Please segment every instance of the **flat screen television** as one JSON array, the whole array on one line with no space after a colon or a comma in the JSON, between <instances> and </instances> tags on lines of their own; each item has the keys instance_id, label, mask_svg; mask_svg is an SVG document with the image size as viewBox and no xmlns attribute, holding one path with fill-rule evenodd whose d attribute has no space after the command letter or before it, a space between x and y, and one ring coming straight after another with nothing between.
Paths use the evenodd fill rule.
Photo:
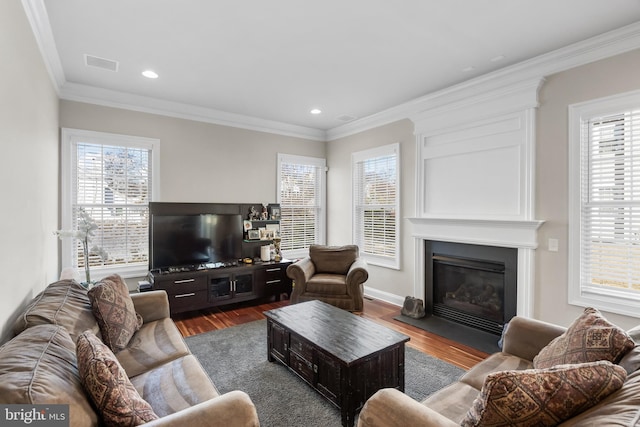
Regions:
<instances>
[{"instance_id":1,"label":"flat screen television","mask_svg":"<svg viewBox=\"0 0 640 427\"><path fill-rule=\"evenodd\" d=\"M150 224L150 270L165 269L172 267L195 266L210 263L224 263L236 261L240 258L242 253L243 223L241 215L237 214L222 214L203 213L199 214L152 214Z\"/></svg>"}]
</instances>

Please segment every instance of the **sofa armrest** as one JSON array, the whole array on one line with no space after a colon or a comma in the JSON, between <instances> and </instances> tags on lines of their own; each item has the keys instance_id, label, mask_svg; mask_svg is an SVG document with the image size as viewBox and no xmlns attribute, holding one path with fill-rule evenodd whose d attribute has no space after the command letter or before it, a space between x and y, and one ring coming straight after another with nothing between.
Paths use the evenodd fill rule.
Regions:
<instances>
[{"instance_id":1,"label":"sofa armrest","mask_svg":"<svg viewBox=\"0 0 640 427\"><path fill-rule=\"evenodd\" d=\"M346 280L348 292L352 290L354 285L359 285L365 282L368 278L367 263L364 258L357 258L353 264L352 264L347 273Z\"/></svg>"},{"instance_id":2,"label":"sofa armrest","mask_svg":"<svg viewBox=\"0 0 640 427\"><path fill-rule=\"evenodd\" d=\"M403 393L395 389L388 388L379 390L366 402L358 417L358 427L394 427L423 426L436 426L451 427L458 426L458 424L409 397Z\"/></svg>"},{"instance_id":3,"label":"sofa armrest","mask_svg":"<svg viewBox=\"0 0 640 427\"><path fill-rule=\"evenodd\" d=\"M566 328L538 320L516 316L511 319L504 334L503 352L531 361L540 351L555 338L559 336L566 331Z\"/></svg>"},{"instance_id":4,"label":"sofa armrest","mask_svg":"<svg viewBox=\"0 0 640 427\"><path fill-rule=\"evenodd\" d=\"M158 320L170 317L170 311L167 293L163 290L159 290L155 291L152 291L130 294L135 308L136 312L141 315L143 319L143 323L147 323Z\"/></svg>"},{"instance_id":5,"label":"sofa armrest","mask_svg":"<svg viewBox=\"0 0 640 427\"><path fill-rule=\"evenodd\" d=\"M149 427L172 426L196 427L211 426L236 426L259 427L259 419L254 404L246 393L237 390L230 392L180 411L147 423L144 425Z\"/></svg>"}]
</instances>

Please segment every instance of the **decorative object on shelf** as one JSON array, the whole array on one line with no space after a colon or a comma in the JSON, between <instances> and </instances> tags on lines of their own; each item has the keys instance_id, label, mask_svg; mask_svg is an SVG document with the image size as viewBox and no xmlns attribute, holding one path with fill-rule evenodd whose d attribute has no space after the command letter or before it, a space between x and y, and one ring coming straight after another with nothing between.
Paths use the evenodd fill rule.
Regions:
<instances>
[{"instance_id":1,"label":"decorative object on shelf","mask_svg":"<svg viewBox=\"0 0 640 427\"><path fill-rule=\"evenodd\" d=\"M271 220L279 220L281 219L281 215L280 204L269 204L268 207L268 215Z\"/></svg>"},{"instance_id":2,"label":"decorative object on shelf","mask_svg":"<svg viewBox=\"0 0 640 427\"><path fill-rule=\"evenodd\" d=\"M108 259L108 254L104 249L95 245L89 248L90 241L98 227L94 220L90 216L83 208L80 208L78 215L78 229L74 231L72 230L57 230L53 232L61 239L66 238L74 238L79 240L82 244L86 282L81 282L85 287L89 287L92 282L91 279L89 262L90 264L89 256L93 254L99 256L103 261Z\"/></svg>"},{"instance_id":3,"label":"decorative object on shelf","mask_svg":"<svg viewBox=\"0 0 640 427\"><path fill-rule=\"evenodd\" d=\"M247 231L247 235L249 240L259 240L260 238L260 231L256 229L251 229Z\"/></svg>"},{"instance_id":4,"label":"decorative object on shelf","mask_svg":"<svg viewBox=\"0 0 640 427\"><path fill-rule=\"evenodd\" d=\"M261 218L261 211L255 210L257 209L253 206L251 206L248 216L248 219L253 221L254 220L260 220Z\"/></svg>"},{"instance_id":5,"label":"decorative object on shelf","mask_svg":"<svg viewBox=\"0 0 640 427\"><path fill-rule=\"evenodd\" d=\"M269 214L266 205L262 205L262 209L261 218L263 220L268 220L269 218Z\"/></svg>"},{"instance_id":6,"label":"decorative object on shelf","mask_svg":"<svg viewBox=\"0 0 640 427\"><path fill-rule=\"evenodd\" d=\"M265 245L261 247L261 260L265 262L270 261L271 259L270 252L270 245Z\"/></svg>"},{"instance_id":7,"label":"decorative object on shelf","mask_svg":"<svg viewBox=\"0 0 640 427\"><path fill-rule=\"evenodd\" d=\"M278 235L274 237L273 241L274 251L275 255L274 256L274 260L279 263L282 259L282 254L280 249L281 239Z\"/></svg>"},{"instance_id":8,"label":"decorative object on shelf","mask_svg":"<svg viewBox=\"0 0 640 427\"><path fill-rule=\"evenodd\" d=\"M248 232L248 230L252 229L252 224L250 220L243 220L243 227L245 232Z\"/></svg>"}]
</instances>

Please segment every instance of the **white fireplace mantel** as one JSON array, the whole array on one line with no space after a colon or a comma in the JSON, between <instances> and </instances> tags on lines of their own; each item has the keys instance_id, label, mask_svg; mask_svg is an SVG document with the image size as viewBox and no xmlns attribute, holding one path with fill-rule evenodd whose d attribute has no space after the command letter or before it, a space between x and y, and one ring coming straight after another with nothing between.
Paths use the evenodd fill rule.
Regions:
<instances>
[{"instance_id":1,"label":"white fireplace mantel","mask_svg":"<svg viewBox=\"0 0 640 427\"><path fill-rule=\"evenodd\" d=\"M414 238L416 243L415 249L416 257L416 278L414 290L414 294L420 298L426 298L425 291L425 247L424 242L428 240L517 248L518 252L517 283L517 312L519 316L531 317L533 313L535 250L537 246L537 230L545 221L532 220L476 219L421 217L423 218L408 218L411 228L411 234Z\"/></svg>"},{"instance_id":2,"label":"white fireplace mantel","mask_svg":"<svg viewBox=\"0 0 640 427\"><path fill-rule=\"evenodd\" d=\"M515 248L536 249L538 245L537 238L537 230L545 221L533 220L472 219L440 218L421 217L423 218L407 218L412 225L412 236L425 240L432 240Z\"/></svg>"},{"instance_id":3,"label":"white fireplace mantel","mask_svg":"<svg viewBox=\"0 0 640 427\"><path fill-rule=\"evenodd\" d=\"M415 126L416 142L416 207L414 217L408 219L415 242L415 275L414 296L425 296L425 241L429 240L514 248L518 249L517 286L517 315L532 317L535 276L535 252L538 245L538 229L544 222L535 219L535 145L536 111L538 104L538 91L545 79L541 77L506 85L500 88L491 87L471 93L460 93L456 101L426 109L412 117Z\"/></svg>"}]
</instances>

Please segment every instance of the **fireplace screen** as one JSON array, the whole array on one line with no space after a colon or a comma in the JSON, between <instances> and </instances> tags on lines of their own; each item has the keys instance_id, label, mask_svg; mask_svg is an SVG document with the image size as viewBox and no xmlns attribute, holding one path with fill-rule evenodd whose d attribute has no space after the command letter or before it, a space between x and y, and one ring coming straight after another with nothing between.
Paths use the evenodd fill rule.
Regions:
<instances>
[{"instance_id":1,"label":"fireplace screen","mask_svg":"<svg viewBox=\"0 0 640 427\"><path fill-rule=\"evenodd\" d=\"M499 332L505 316L504 303L505 267L503 263L480 261L433 254L433 290L434 314L449 318L454 318L463 323L493 332Z\"/></svg>"}]
</instances>

